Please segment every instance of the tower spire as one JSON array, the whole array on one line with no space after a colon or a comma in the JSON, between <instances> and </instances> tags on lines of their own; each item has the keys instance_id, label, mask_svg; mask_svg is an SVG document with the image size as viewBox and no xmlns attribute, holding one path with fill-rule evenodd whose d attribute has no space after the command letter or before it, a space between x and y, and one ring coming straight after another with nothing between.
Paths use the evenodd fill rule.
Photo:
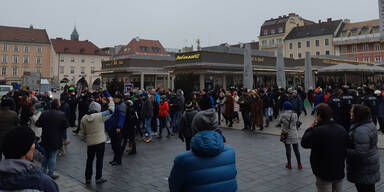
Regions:
<instances>
[{"instance_id":1,"label":"tower spire","mask_svg":"<svg viewBox=\"0 0 384 192\"><path fill-rule=\"evenodd\" d=\"M78 41L79 39L79 35L76 29L76 25L75 24L73 31L71 35L71 40Z\"/></svg>"}]
</instances>

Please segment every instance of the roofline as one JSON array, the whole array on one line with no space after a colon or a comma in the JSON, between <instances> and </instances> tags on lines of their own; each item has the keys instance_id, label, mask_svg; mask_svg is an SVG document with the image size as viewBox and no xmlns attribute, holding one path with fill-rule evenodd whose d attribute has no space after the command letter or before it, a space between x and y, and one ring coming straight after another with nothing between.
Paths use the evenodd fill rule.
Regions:
<instances>
[{"instance_id":1,"label":"roofline","mask_svg":"<svg viewBox=\"0 0 384 192\"><path fill-rule=\"evenodd\" d=\"M52 43L50 41L47 43L34 42L30 42L18 41L14 41L0 40L0 42L5 42L14 43L18 43L33 44L42 44L49 45Z\"/></svg>"}]
</instances>

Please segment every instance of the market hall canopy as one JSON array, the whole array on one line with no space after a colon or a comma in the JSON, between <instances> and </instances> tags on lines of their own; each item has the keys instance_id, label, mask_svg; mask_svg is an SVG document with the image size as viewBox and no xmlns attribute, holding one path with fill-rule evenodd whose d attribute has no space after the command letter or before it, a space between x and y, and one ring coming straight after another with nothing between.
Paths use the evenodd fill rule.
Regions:
<instances>
[{"instance_id":1,"label":"market hall canopy","mask_svg":"<svg viewBox=\"0 0 384 192\"><path fill-rule=\"evenodd\" d=\"M380 67L375 65L366 65L360 64L356 65L352 64L342 63L343 64L338 64L326 67L318 70L319 73L323 73L342 72L369 72L384 73L384 67Z\"/></svg>"}]
</instances>

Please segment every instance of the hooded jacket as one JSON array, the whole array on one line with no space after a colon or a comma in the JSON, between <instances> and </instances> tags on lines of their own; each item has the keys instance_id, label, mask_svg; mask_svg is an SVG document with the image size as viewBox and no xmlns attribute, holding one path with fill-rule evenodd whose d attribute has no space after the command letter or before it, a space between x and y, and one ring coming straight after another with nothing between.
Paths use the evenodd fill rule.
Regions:
<instances>
[{"instance_id":1,"label":"hooded jacket","mask_svg":"<svg viewBox=\"0 0 384 192\"><path fill-rule=\"evenodd\" d=\"M191 139L191 150L180 154L175 158L173 167L168 180L169 186L171 192L211 192L215 191L222 192L232 192L237 191L237 184L236 177L237 173L235 159L235 153L232 147L224 145L222 136L214 130L206 130L198 133Z\"/></svg>"},{"instance_id":2,"label":"hooded jacket","mask_svg":"<svg viewBox=\"0 0 384 192\"><path fill-rule=\"evenodd\" d=\"M125 120L126 114L126 106L124 102L123 101L119 103L116 103L115 105L115 109L111 117L107 120L105 125L106 125L107 130L112 131L113 131L117 129L123 129L124 127Z\"/></svg>"},{"instance_id":3,"label":"hooded jacket","mask_svg":"<svg viewBox=\"0 0 384 192\"><path fill-rule=\"evenodd\" d=\"M108 105L108 110L107 110L103 112L87 114L81 119L80 127L80 131L84 134L86 141L87 145L90 146L95 145L106 142L106 139L104 122L108 120L114 112L115 108L113 101L110 101Z\"/></svg>"},{"instance_id":4,"label":"hooded jacket","mask_svg":"<svg viewBox=\"0 0 384 192\"><path fill-rule=\"evenodd\" d=\"M7 159L0 162L0 191L14 191L16 190L21 191L25 191L58 192L59 190L57 184L46 174L42 173L41 168L35 166L30 162L26 160L12 159Z\"/></svg>"}]
</instances>

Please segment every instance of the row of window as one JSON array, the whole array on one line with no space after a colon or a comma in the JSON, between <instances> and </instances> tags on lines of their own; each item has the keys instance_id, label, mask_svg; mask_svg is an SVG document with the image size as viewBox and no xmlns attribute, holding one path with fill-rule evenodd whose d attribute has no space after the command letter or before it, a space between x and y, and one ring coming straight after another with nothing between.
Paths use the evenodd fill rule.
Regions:
<instances>
[{"instance_id":1,"label":"row of window","mask_svg":"<svg viewBox=\"0 0 384 192\"><path fill-rule=\"evenodd\" d=\"M23 59L22 62L24 64L29 64L30 62L30 57L28 56L23 56L22 59ZM7 64L9 61L8 55L2 55L2 62L3 64ZM12 56L12 63L15 64L19 63L19 56ZM42 57L38 56L36 58L36 64L42 64Z\"/></svg>"},{"instance_id":2,"label":"row of window","mask_svg":"<svg viewBox=\"0 0 384 192\"><path fill-rule=\"evenodd\" d=\"M377 57L374 57L374 62L377 63L381 62L382 60L383 59L379 56L375 56ZM361 59L363 60L361 61L368 63L372 62L371 61L370 57L365 57ZM357 57L356 60L358 60Z\"/></svg>"},{"instance_id":3,"label":"row of window","mask_svg":"<svg viewBox=\"0 0 384 192\"><path fill-rule=\"evenodd\" d=\"M277 33L275 32L279 33L283 33L283 27L279 27L276 31L276 29L270 29L272 30L265 29L263 32L264 36L271 35L273 35Z\"/></svg>"},{"instance_id":4,"label":"row of window","mask_svg":"<svg viewBox=\"0 0 384 192\"><path fill-rule=\"evenodd\" d=\"M70 58L70 60L73 64L75 62L75 58L71 57L73 58ZM60 60L60 62L65 62L65 61L64 57L61 57ZM81 60L81 63L85 63L85 59L83 57ZM91 58L90 62L93 63L94 63L94 58Z\"/></svg>"},{"instance_id":5,"label":"row of window","mask_svg":"<svg viewBox=\"0 0 384 192\"><path fill-rule=\"evenodd\" d=\"M362 51L365 52L371 51L369 45L370 44L363 44L362 47ZM379 43L375 43L377 44L374 44L373 51L381 51L381 45ZM352 45L351 48L351 52L354 53L358 52L358 46L356 45ZM348 48L349 47L345 46L341 48L341 53L348 53Z\"/></svg>"},{"instance_id":6,"label":"row of window","mask_svg":"<svg viewBox=\"0 0 384 192\"><path fill-rule=\"evenodd\" d=\"M148 52L149 51L149 47L145 46L140 46L140 50L144 52ZM162 50L158 47L151 47L152 51L158 53ZM130 49L126 48L128 52L128 50Z\"/></svg>"},{"instance_id":7,"label":"row of window","mask_svg":"<svg viewBox=\"0 0 384 192\"><path fill-rule=\"evenodd\" d=\"M3 44L2 49L3 52L8 52L10 50L10 46L7 44ZM22 46L14 45L13 46L13 52L18 52L20 51L20 47ZM25 53L29 53L30 51L30 47L28 46L24 46L24 51ZM41 47L37 47L36 50L37 53L42 53L42 49Z\"/></svg>"},{"instance_id":8,"label":"row of window","mask_svg":"<svg viewBox=\"0 0 384 192\"><path fill-rule=\"evenodd\" d=\"M18 76L18 67L12 67L12 76ZM1 67L1 74L2 76L6 76L7 74L7 67ZM22 70L22 74L24 74L24 72L29 72L29 67L23 67ZM41 69L42 68L39 67L35 68L35 72L41 73Z\"/></svg>"},{"instance_id":9,"label":"row of window","mask_svg":"<svg viewBox=\"0 0 384 192\"><path fill-rule=\"evenodd\" d=\"M302 58L305 56L301 53L298 53L298 58ZM330 51L328 50L327 50L323 53L326 55L330 55ZM321 53L320 51L316 51L315 54L316 55L318 56L322 54ZM294 58L294 56L291 52L290 57L290 58Z\"/></svg>"},{"instance_id":10,"label":"row of window","mask_svg":"<svg viewBox=\"0 0 384 192\"><path fill-rule=\"evenodd\" d=\"M279 38L275 39L269 39L269 45L273 46L276 45L280 45L282 42L282 38ZM262 40L262 46L266 46L268 42L267 40Z\"/></svg>"},{"instance_id":11,"label":"row of window","mask_svg":"<svg viewBox=\"0 0 384 192\"><path fill-rule=\"evenodd\" d=\"M60 74L64 74L65 67L64 66L60 66L59 68L59 72ZM70 68L70 74L75 74L75 68L76 67L72 66ZM85 67L80 67L80 72L81 74L85 74ZM91 74L94 74L95 69L94 67L90 67L91 71Z\"/></svg>"},{"instance_id":12,"label":"row of window","mask_svg":"<svg viewBox=\"0 0 384 192\"><path fill-rule=\"evenodd\" d=\"M314 43L315 47L319 47L320 45L320 40L315 40ZM311 41L309 40L305 42L307 48L310 48L311 46ZM324 41L324 45L327 46L329 46L329 39L325 39ZM302 48L302 42L297 42L297 48ZM293 43L289 43L289 49L293 49L294 46Z\"/></svg>"}]
</instances>

